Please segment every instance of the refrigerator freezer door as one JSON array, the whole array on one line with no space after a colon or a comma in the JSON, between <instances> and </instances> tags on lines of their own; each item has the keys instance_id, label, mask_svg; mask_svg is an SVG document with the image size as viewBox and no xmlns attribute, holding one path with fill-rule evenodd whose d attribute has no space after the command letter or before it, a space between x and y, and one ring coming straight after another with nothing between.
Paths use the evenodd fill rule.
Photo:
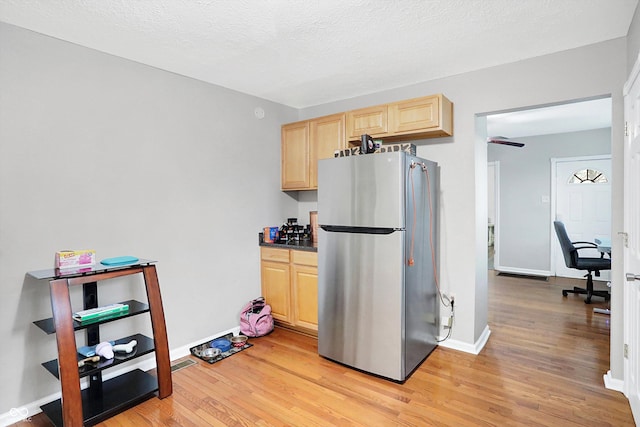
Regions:
<instances>
[{"instance_id":1,"label":"refrigerator freezer door","mask_svg":"<svg viewBox=\"0 0 640 427\"><path fill-rule=\"evenodd\" d=\"M404 208L405 183L407 172L405 168L406 156L400 152L351 156L320 160L318 166L318 223L324 225L335 225L344 226L405 228Z\"/></svg>"},{"instance_id":2,"label":"refrigerator freezer door","mask_svg":"<svg viewBox=\"0 0 640 427\"><path fill-rule=\"evenodd\" d=\"M390 234L370 234L329 232L319 229L319 272L318 301L319 308L318 349L320 355L364 371L399 381L404 381L405 372L403 352L404 268L404 231L396 231Z\"/></svg>"}]
</instances>

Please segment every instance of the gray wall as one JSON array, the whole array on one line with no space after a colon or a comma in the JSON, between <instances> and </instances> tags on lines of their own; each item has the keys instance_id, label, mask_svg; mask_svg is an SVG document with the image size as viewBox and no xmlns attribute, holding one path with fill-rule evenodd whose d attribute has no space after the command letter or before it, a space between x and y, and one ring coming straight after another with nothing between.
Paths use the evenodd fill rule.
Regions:
<instances>
[{"instance_id":1,"label":"gray wall","mask_svg":"<svg viewBox=\"0 0 640 427\"><path fill-rule=\"evenodd\" d=\"M259 253L256 236L264 225L277 224L298 211L295 200L280 191L280 124L298 119L296 110L0 23L0 302L0 341L4 350L0 357L0 414L60 390L58 381L39 364L56 357L55 337L45 335L30 322L52 316L47 283L26 279L25 272L53 267L54 252L64 249L96 249L98 259L121 255L130 255L157 260L171 349L237 326L240 308L248 300L260 295ZM129 295L128 282L105 284L102 302L114 302ZM151 331L140 315L135 321L110 324L102 338L118 337L114 326ZM252 113L258 105L266 110L266 118L258 121ZM141 281L134 281L134 295L143 298Z\"/></svg>"},{"instance_id":2,"label":"gray wall","mask_svg":"<svg viewBox=\"0 0 640 427\"><path fill-rule=\"evenodd\" d=\"M499 263L504 269L528 270L532 273L539 272L548 272L550 268L550 243L551 203L542 203L542 196L551 196L551 158L611 154L611 128L588 131L516 138L525 143L525 147L521 148L492 144L488 145L488 161L500 161L500 220Z\"/></svg>"},{"instance_id":3,"label":"gray wall","mask_svg":"<svg viewBox=\"0 0 640 427\"><path fill-rule=\"evenodd\" d=\"M281 106L0 24L0 267L0 296L2 303L0 341L13 351L2 353L0 376L0 412L59 390L57 382L38 365L55 356L54 337L44 335L29 322L51 315L46 285L25 280L25 272L49 266L56 249L93 247L101 257L129 254L157 259L172 349L236 325L240 304L260 291L256 233L263 225L276 224L297 212L296 199L279 191L279 124L375 104L442 92L454 102L454 137L419 142L418 154L440 163L440 278L443 291L456 293L456 318L453 341L474 347L487 327L486 178L487 146L480 114L612 94L612 159L615 182L621 182L623 112L621 89L627 74L627 44L624 38L559 53L324 105L297 112ZM620 283L613 283L611 328L612 376L622 379ZM613 230L621 228L622 189L613 188ZM253 119L253 108L260 105L268 112L263 122ZM61 192L53 180L62 177L76 180ZM126 286L112 285L108 294L128 293Z\"/></svg>"}]
</instances>

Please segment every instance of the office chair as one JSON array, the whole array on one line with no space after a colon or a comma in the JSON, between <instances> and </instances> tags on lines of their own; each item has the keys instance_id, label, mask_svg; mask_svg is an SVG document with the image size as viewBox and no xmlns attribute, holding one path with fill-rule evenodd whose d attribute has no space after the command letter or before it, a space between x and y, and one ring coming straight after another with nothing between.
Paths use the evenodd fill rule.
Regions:
<instances>
[{"instance_id":1,"label":"office chair","mask_svg":"<svg viewBox=\"0 0 640 427\"><path fill-rule=\"evenodd\" d=\"M587 278L586 289L577 287L562 291L562 295L566 297L568 293L581 294L586 294L585 304L590 304L592 296L604 297L606 302L610 300L610 295L608 291L597 291L593 289L593 273L599 278L601 270L611 270L611 262L610 258L605 258L579 257L579 249L597 248L597 244L590 242L571 242L566 231L564 224L559 221L554 221L554 226L563 254L566 266L573 269L587 271L586 278Z\"/></svg>"}]
</instances>

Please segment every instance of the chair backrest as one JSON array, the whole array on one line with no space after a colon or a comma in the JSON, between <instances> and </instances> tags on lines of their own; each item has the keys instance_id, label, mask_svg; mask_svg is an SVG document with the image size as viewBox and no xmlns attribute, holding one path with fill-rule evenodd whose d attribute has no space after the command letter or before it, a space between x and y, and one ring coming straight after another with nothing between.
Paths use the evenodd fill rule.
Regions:
<instances>
[{"instance_id":1,"label":"chair backrest","mask_svg":"<svg viewBox=\"0 0 640 427\"><path fill-rule=\"evenodd\" d=\"M577 250L571 241L566 231L564 224L560 221L554 221L554 225L555 231L557 236L562 250L565 263L568 268L576 268L577 262Z\"/></svg>"}]
</instances>

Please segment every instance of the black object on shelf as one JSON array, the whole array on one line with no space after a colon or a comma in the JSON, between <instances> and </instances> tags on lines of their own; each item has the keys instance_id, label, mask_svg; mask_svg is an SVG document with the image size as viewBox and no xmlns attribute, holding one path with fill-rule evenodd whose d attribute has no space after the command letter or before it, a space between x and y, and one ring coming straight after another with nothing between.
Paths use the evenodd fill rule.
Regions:
<instances>
[{"instance_id":1,"label":"black object on shelf","mask_svg":"<svg viewBox=\"0 0 640 427\"><path fill-rule=\"evenodd\" d=\"M136 340L137 344L131 353L116 352L114 359L107 359L101 358L99 362L93 363L87 363L79 369L80 378L95 374L107 368L113 367L152 352L154 349L154 340L141 334L135 334L128 337L116 340L114 344L127 344L132 340ZM54 359L41 364L53 375L59 379L58 360ZM78 362L86 357L78 353Z\"/></svg>"}]
</instances>

